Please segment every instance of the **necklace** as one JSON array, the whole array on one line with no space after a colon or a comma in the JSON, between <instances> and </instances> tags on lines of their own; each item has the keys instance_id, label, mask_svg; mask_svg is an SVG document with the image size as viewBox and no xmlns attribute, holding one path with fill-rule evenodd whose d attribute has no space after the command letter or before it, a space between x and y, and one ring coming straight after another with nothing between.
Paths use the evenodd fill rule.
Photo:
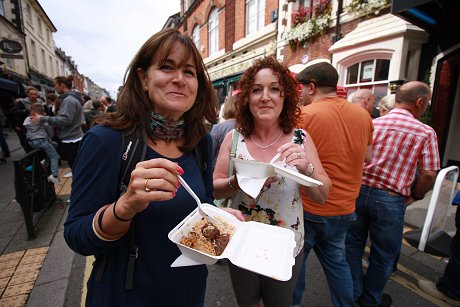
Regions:
<instances>
[{"instance_id":1,"label":"necklace","mask_svg":"<svg viewBox=\"0 0 460 307\"><path fill-rule=\"evenodd\" d=\"M253 138L252 133L250 136L251 139L254 144L255 145L259 148L262 149L266 149L274 145L280 138L283 132L283 130L281 130L279 135L278 136L273 142L268 145L264 146L262 146L256 143L254 139Z\"/></svg>"}]
</instances>

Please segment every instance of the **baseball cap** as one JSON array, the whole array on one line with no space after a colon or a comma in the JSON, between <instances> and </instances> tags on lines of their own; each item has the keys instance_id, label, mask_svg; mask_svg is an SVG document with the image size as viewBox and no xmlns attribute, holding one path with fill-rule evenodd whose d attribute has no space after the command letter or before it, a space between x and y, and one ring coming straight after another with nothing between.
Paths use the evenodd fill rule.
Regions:
<instances>
[{"instance_id":1,"label":"baseball cap","mask_svg":"<svg viewBox=\"0 0 460 307\"><path fill-rule=\"evenodd\" d=\"M338 80L338 75L337 70L330 64L325 62L321 62L307 67L297 74L296 78L300 83L304 84L313 83L317 86L332 87L336 87Z\"/></svg>"}]
</instances>

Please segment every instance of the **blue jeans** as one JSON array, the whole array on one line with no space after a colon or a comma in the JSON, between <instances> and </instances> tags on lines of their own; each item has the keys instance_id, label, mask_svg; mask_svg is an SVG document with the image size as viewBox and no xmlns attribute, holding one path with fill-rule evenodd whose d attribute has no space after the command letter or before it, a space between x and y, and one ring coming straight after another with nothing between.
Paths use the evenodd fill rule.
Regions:
<instances>
[{"instance_id":1,"label":"blue jeans","mask_svg":"<svg viewBox=\"0 0 460 307\"><path fill-rule=\"evenodd\" d=\"M29 141L29 144L34 148L42 148L46 153L51 162L51 172L54 177L58 177L58 170L59 156L56 149L50 141L46 139L37 139Z\"/></svg>"},{"instance_id":2,"label":"blue jeans","mask_svg":"<svg viewBox=\"0 0 460 307\"><path fill-rule=\"evenodd\" d=\"M404 217L406 207L404 196L391 194L387 191L366 186L362 186L356 205L357 220L351 224L348 230L346 241L346 253L353 280L353 294L354 300L369 305L377 305L381 303L384 288L393 270L393 265L400 251L402 241ZM369 259L369 266L365 275L362 268L362 259L367 240L369 234L371 245Z\"/></svg>"},{"instance_id":3,"label":"blue jeans","mask_svg":"<svg viewBox=\"0 0 460 307\"><path fill-rule=\"evenodd\" d=\"M0 148L4 155L6 156L10 156L10 151L7 143L6 142L3 132L3 127L0 122Z\"/></svg>"},{"instance_id":4,"label":"blue jeans","mask_svg":"<svg viewBox=\"0 0 460 307\"><path fill-rule=\"evenodd\" d=\"M437 284L437 288L442 292L451 298L456 300L460 300L460 229L460 209L457 207L455 220L456 228L456 233L452 239L450 248L449 261L446 267L443 275L440 279Z\"/></svg>"},{"instance_id":5,"label":"blue jeans","mask_svg":"<svg viewBox=\"0 0 460 307\"><path fill-rule=\"evenodd\" d=\"M351 274L346 260L345 247L345 239L348 227L356 218L355 213L341 216L319 216L304 212L305 248L303 265L299 276L293 296L293 305L300 305L305 287L306 263L310 250L313 248L322 266L326 276L332 301L335 306L354 306Z\"/></svg>"}]
</instances>

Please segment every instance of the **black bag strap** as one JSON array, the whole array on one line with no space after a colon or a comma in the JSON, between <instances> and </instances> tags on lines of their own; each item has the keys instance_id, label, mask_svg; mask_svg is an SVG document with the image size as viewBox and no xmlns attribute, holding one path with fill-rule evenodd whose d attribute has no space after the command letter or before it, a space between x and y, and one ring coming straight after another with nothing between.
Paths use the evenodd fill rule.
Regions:
<instances>
[{"instance_id":1,"label":"black bag strap","mask_svg":"<svg viewBox=\"0 0 460 307\"><path fill-rule=\"evenodd\" d=\"M126 190L129 184L131 173L134 169L137 163L144 160L147 150L146 137L141 133L134 130L121 130L123 154L121 158L120 179L119 187L120 195L126 192ZM125 289L133 289L134 264L138 256L138 248L135 241L135 219L130 223L129 236L129 257L125 282ZM96 273L95 280L101 283L108 260L108 253L103 253L100 265Z\"/></svg>"},{"instance_id":2,"label":"black bag strap","mask_svg":"<svg viewBox=\"0 0 460 307\"><path fill-rule=\"evenodd\" d=\"M204 180L208 166L208 159L207 140L205 135L199 142L198 144L194 149L194 153L197 159L199 167L200 167L202 174L202 176L203 180Z\"/></svg>"},{"instance_id":3,"label":"black bag strap","mask_svg":"<svg viewBox=\"0 0 460 307\"><path fill-rule=\"evenodd\" d=\"M145 135L135 131L131 131L129 132L124 130L122 133L122 139L123 151L121 169L120 183L119 187L121 194L125 193L129 183L131 174L137 163L144 160L147 149L146 139ZM134 275L135 261L138 257L138 247L135 238L135 219L133 219L130 225L129 232L129 255L125 283L125 289L128 290L133 289L134 283Z\"/></svg>"},{"instance_id":4,"label":"black bag strap","mask_svg":"<svg viewBox=\"0 0 460 307\"><path fill-rule=\"evenodd\" d=\"M129 231L129 255L126 275L125 280L125 290L129 290L133 289L134 283L134 274L135 262L138 257L138 247L135 240L135 223L134 219L131 223Z\"/></svg>"},{"instance_id":5,"label":"black bag strap","mask_svg":"<svg viewBox=\"0 0 460 307\"><path fill-rule=\"evenodd\" d=\"M119 184L120 193L123 194L126 190L130 180L131 173L134 169L137 163L141 161L145 158L147 147L144 136L140 133L135 131L130 131L122 130L122 145L123 151L121 163L120 176L120 186Z\"/></svg>"}]
</instances>

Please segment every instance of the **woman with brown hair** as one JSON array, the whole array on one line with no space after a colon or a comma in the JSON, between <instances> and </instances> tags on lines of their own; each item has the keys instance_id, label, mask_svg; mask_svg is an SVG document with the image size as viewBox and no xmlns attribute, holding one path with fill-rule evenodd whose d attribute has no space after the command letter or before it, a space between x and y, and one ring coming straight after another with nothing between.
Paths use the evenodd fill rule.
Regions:
<instances>
[{"instance_id":1,"label":"woman with brown hair","mask_svg":"<svg viewBox=\"0 0 460 307\"><path fill-rule=\"evenodd\" d=\"M232 206L242 211L247 221L255 221L286 228L294 232L297 245L294 250L295 264L293 268L292 277L289 281L280 281L245 270L229 263L233 288L239 306L259 306L261 299L265 306L291 306L292 296L303 258L303 217L301 189L305 191L311 199L321 203L326 202L331 184L329 178L325 172L318 157L315 145L307 132L295 126L299 116L297 81L291 75L288 69L273 57L256 60L252 66L246 70L238 84L241 91L236 102L236 129L239 133L236 148L236 158L269 163L277 153L281 156L274 162L282 167L314 178L324 183L322 186L310 187L300 185L290 178L280 175L269 177L257 197L253 198L241 190L235 175L228 177L229 159L232 144L233 130L227 133L220 149L214 173L214 186L216 198L232 197Z\"/></svg>"},{"instance_id":2,"label":"woman with brown hair","mask_svg":"<svg viewBox=\"0 0 460 307\"><path fill-rule=\"evenodd\" d=\"M84 255L97 255L88 284L86 306L203 306L205 293L207 270L205 265L181 267L170 267L180 253L176 245L168 239L168 233L196 208L196 202L179 184L177 175L181 175L203 202L212 203L213 195L211 167L203 174L193 150L202 138L206 138L208 166L211 160L211 141L204 124L205 120L214 122L216 97L198 50L191 39L176 29L168 29L156 33L145 42L131 62L125 75L125 81L117 103L117 112L103 114L95 122L100 124L93 127L85 134L75 166L72 197L64 233L66 241L73 250ZM132 173L126 191L119 195L120 174L123 154L132 150L130 143L122 149L122 130L144 135L147 146L145 160L138 163ZM131 233L135 234L135 260L132 280L133 288L126 287ZM131 223L135 223L135 229L129 231Z\"/></svg>"}]
</instances>

